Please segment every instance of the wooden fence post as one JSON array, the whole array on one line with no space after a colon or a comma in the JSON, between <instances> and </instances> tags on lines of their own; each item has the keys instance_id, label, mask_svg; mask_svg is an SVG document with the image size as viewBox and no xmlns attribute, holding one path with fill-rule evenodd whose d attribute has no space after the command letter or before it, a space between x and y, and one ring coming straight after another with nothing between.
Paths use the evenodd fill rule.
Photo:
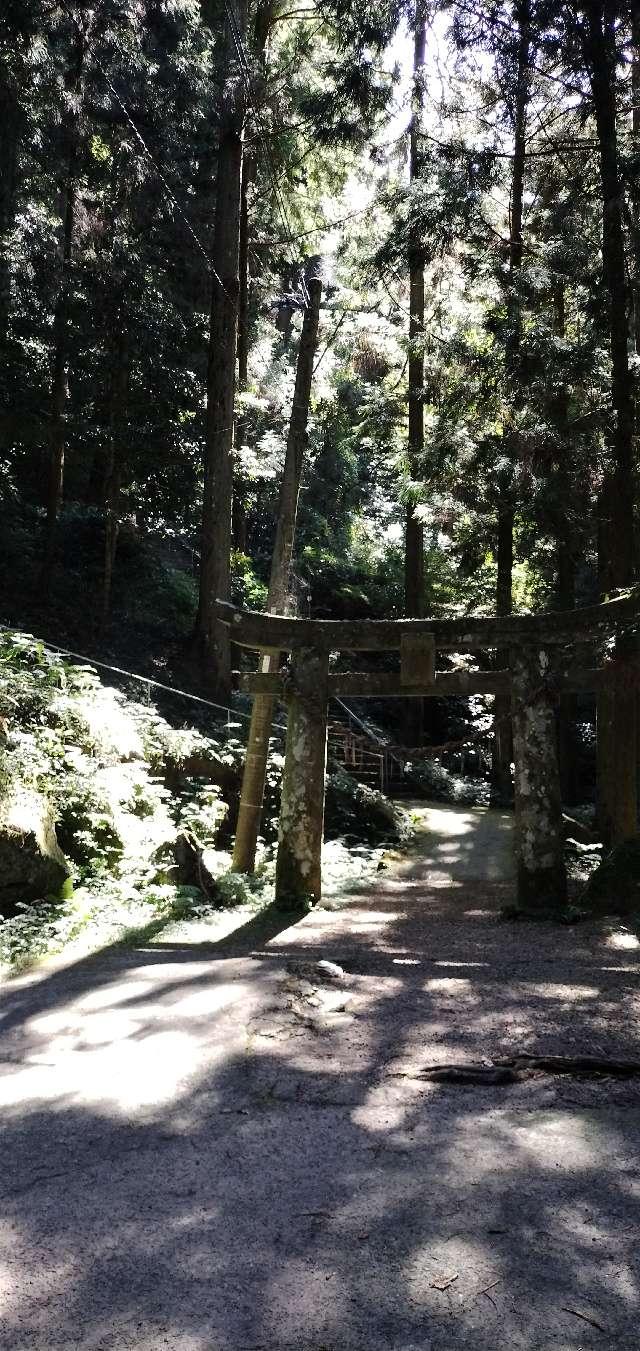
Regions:
<instances>
[{"instance_id":1,"label":"wooden fence post","mask_svg":"<svg viewBox=\"0 0 640 1351\"><path fill-rule=\"evenodd\" d=\"M522 646L512 650L512 709L514 734L517 883L518 904L524 911L545 913L556 911L566 903L566 877L555 715L556 684L549 654L546 649Z\"/></svg>"},{"instance_id":2,"label":"wooden fence post","mask_svg":"<svg viewBox=\"0 0 640 1351\"><path fill-rule=\"evenodd\" d=\"M286 756L283 776L276 875L275 904L282 910L305 909L321 900L321 861L324 815L325 780L327 746L328 652L306 648L297 652L289 688Z\"/></svg>"}]
</instances>

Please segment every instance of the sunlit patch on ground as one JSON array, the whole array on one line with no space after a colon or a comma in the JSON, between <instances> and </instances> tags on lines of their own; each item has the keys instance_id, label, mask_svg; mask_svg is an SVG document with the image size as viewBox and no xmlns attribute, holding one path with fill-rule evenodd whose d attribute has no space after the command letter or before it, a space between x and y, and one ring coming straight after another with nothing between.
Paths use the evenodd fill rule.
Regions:
<instances>
[{"instance_id":1,"label":"sunlit patch on ground","mask_svg":"<svg viewBox=\"0 0 640 1351\"><path fill-rule=\"evenodd\" d=\"M626 931L619 931L609 935L606 940L607 946L620 950L635 951L640 950L640 941L636 934Z\"/></svg>"},{"instance_id":2,"label":"sunlit patch on ground","mask_svg":"<svg viewBox=\"0 0 640 1351\"><path fill-rule=\"evenodd\" d=\"M16 981L0 1000L4 1166L0 1256L5 1302L1 1349L132 1346L138 1351L238 1351L242 1347L287 1351L409 1351L485 1351L536 1344L580 1351L592 1342L636 1350L638 1313L637 1117L640 1089L634 1082L547 1076L509 1086L472 1087L424 1081L425 1065L485 1059L514 1050L638 1055L635 949L612 945L604 926L505 925L477 922L495 886L481 871L482 851L471 848L465 864L481 873L450 888L429 881L430 858L415 861L415 885L402 891L401 871L333 910L316 911L297 924L285 917L271 939L236 921L202 948L177 926L148 943ZM342 965L343 977L333 982L314 969L321 956ZM480 838L486 841L489 817L478 815ZM570 1310L592 1316L604 1334Z\"/></svg>"}]
</instances>

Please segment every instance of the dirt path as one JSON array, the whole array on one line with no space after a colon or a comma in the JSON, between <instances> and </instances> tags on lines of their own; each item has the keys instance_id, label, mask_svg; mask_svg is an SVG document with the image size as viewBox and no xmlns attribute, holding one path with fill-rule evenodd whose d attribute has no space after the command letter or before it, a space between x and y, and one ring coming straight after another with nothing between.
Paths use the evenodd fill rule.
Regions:
<instances>
[{"instance_id":1,"label":"dirt path","mask_svg":"<svg viewBox=\"0 0 640 1351\"><path fill-rule=\"evenodd\" d=\"M320 911L268 938L252 924L213 945L190 942L184 932L14 981L0 994L0 1092L3 1110L0 1228L0 1348L16 1351L359 1351L478 1351L639 1347L638 1242L640 1091L634 1083L542 1078L509 1087L464 1087L426 1082L419 1075L424 1063L527 1050L639 1054L638 941L621 929L502 923L496 912L510 892L510 821L503 814L428 809L412 858L381 872L379 884L335 911ZM344 986L322 985L308 965L321 956L340 960L349 974Z\"/></svg>"},{"instance_id":2,"label":"dirt path","mask_svg":"<svg viewBox=\"0 0 640 1351\"><path fill-rule=\"evenodd\" d=\"M413 871L424 882L439 880L498 882L510 880L514 875L513 832L513 816L512 812L488 811L483 808L448 807L409 801L406 805L413 815L416 825L416 834L412 843ZM405 868L404 875L411 875Z\"/></svg>"}]
</instances>

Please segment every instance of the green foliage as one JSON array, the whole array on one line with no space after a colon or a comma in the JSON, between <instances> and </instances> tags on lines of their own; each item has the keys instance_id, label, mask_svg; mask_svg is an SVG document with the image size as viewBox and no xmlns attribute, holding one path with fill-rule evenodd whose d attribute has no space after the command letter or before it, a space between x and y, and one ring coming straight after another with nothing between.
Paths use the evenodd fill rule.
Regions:
<instances>
[{"instance_id":1,"label":"green foliage","mask_svg":"<svg viewBox=\"0 0 640 1351\"><path fill-rule=\"evenodd\" d=\"M59 802L56 832L62 850L77 868L79 877L85 878L113 872L123 852L124 842L118 830L114 817L113 804L107 793L96 788L92 780L75 773L68 782L67 777L56 793Z\"/></svg>"},{"instance_id":2,"label":"green foliage","mask_svg":"<svg viewBox=\"0 0 640 1351\"><path fill-rule=\"evenodd\" d=\"M74 937L82 926L82 920L72 902L65 901L57 903L39 902L35 904L18 903L15 915L8 919L0 920L0 964L19 971L29 966L39 958L58 950Z\"/></svg>"},{"instance_id":3,"label":"green foliage","mask_svg":"<svg viewBox=\"0 0 640 1351\"><path fill-rule=\"evenodd\" d=\"M158 918L181 917L205 902L200 891L176 886L173 865L173 843L178 830L192 829L201 845L217 851L229 810L222 790L236 792L243 751L232 727L229 740L209 738L193 730L175 731L152 707L136 704L102 684L92 669L67 662L27 635L7 632L0 640L0 707L5 718L7 745L0 745L0 764L5 790L12 784L34 787L48 798L55 811L58 841L73 867L75 894L55 904L18 905L16 914L0 923L0 960L18 967L63 945L87 926L93 934L109 936ZM248 888L227 877L230 856L220 853L216 870L222 874L216 906L245 903Z\"/></svg>"},{"instance_id":4,"label":"green foliage","mask_svg":"<svg viewBox=\"0 0 640 1351\"><path fill-rule=\"evenodd\" d=\"M372 843L387 841L401 842L407 840L411 832L410 818L402 808L388 799L380 792L358 782L343 770L328 776L325 817L325 831L327 839L347 837Z\"/></svg>"},{"instance_id":5,"label":"green foliage","mask_svg":"<svg viewBox=\"0 0 640 1351\"><path fill-rule=\"evenodd\" d=\"M229 809L227 804L221 799L219 786L194 779L181 793L173 796L172 805L172 815L178 830L188 830L195 836L201 846L214 846L219 843Z\"/></svg>"},{"instance_id":6,"label":"green foliage","mask_svg":"<svg viewBox=\"0 0 640 1351\"><path fill-rule=\"evenodd\" d=\"M580 902L590 913L623 915L640 915L640 843L636 840L628 840L621 843L605 856L590 877L580 898Z\"/></svg>"},{"instance_id":7,"label":"green foliage","mask_svg":"<svg viewBox=\"0 0 640 1351\"><path fill-rule=\"evenodd\" d=\"M243 905L255 905L259 901L265 902L265 898L262 894L266 878L259 876L253 877L233 872L228 869L216 875L216 882L214 902L208 904L201 899L195 904L192 914L204 914L213 909L225 909Z\"/></svg>"},{"instance_id":8,"label":"green foliage","mask_svg":"<svg viewBox=\"0 0 640 1351\"><path fill-rule=\"evenodd\" d=\"M434 800L459 805L489 805L489 784L481 779L476 780L454 774L433 757L422 760L415 760L407 764L406 771L409 778L424 797Z\"/></svg>"},{"instance_id":9,"label":"green foliage","mask_svg":"<svg viewBox=\"0 0 640 1351\"><path fill-rule=\"evenodd\" d=\"M242 607L255 610L261 610L265 608L268 588L266 584L256 576L254 566L248 555L238 552L234 552L231 559L232 567L232 574L233 596L235 602Z\"/></svg>"}]
</instances>

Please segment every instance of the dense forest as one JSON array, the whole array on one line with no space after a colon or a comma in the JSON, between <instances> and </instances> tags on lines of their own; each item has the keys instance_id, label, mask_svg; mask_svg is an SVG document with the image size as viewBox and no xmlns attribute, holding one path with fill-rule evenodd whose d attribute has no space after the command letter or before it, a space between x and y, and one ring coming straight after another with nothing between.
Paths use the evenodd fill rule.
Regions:
<instances>
[{"instance_id":1,"label":"dense forest","mask_svg":"<svg viewBox=\"0 0 640 1351\"><path fill-rule=\"evenodd\" d=\"M41 706L20 723L24 689L59 689L64 665L41 642L151 678L239 713L233 752L241 762L250 706L231 670L251 667L250 654L232 645L215 602L321 619L530 614L587 606L631 587L635 575L636 417L640 322L640 17L634 0L485 2L289 0L103 0L91 7L71 0L5 0L0 23L0 539L5 779L21 761L12 738L48 724ZM491 697L350 701L335 717L358 725L361 781L389 748L402 750L400 774L413 764L413 789L461 800L510 804L513 754L509 694ZM634 634L597 642L587 633L579 660L584 668L610 664L599 693L566 688L555 708L562 801L577 810L595 805L597 710L599 835L608 845L637 833ZM262 746L246 802L277 772L267 750L276 701L257 696L251 734ZM447 655L446 670L505 668L510 652ZM236 866L251 872L260 822L242 813ZM212 731L211 712L178 701L163 708L170 720ZM380 654L367 669L388 669L391 654ZM239 781L227 803L235 822Z\"/></svg>"},{"instance_id":2,"label":"dense forest","mask_svg":"<svg viewBox=\"0 0 640 1351\"><path fill-rule=\"evenodd\" d=\"M638 1125L640 1118L640 600L637 436L640 419L640 0L0 0L0 1351L575 1351L640 1348Z\"/></svg>"}]
</instances>

